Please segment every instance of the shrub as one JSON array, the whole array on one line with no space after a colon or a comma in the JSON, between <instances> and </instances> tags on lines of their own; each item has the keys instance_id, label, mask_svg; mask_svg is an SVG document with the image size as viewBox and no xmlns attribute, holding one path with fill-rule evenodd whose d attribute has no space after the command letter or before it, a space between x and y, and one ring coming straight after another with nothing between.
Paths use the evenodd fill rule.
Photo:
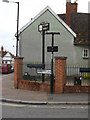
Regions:
<instances>
[{"instance_id":1,"label":"shrub","mask_svg":"<svg viewBox=\"0 0 90 120\"><path fill-rule=\"evenodd\" d=\"M84 75L84 79L90 79L90 74L85 73L87 74Z\"/></svg>"}]
</instances>

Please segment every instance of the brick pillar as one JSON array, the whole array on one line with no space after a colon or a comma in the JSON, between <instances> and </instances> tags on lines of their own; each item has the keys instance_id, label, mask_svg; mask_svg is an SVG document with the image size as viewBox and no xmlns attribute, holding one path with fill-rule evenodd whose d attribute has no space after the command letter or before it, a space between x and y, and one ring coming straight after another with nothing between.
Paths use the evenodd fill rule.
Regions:
<instances>
[{"instance_id":1,"label":"brick pillar","mask_svg":"<svg viewBox=\"0 0 90 120\"><path fill-rule=\"evenodd\" d=\"M66 67L65 69L66 65L66 61L67 57L55 57L55 93L60 94L58 93L63 93L64 91L63 92L64 85L66 82Z\"/></svg>"},{"instance_id":2,"label":"brick pillar","mask_svg":"<svg viewBox=\"0 0 90 120\"><path fill-rule=\"evenodd\" d=\"M23 57L16 57L14 60L14 87L17 88L18 88L18 84L19 80L23 79L22 78L23 67L22 63L23 65Z\"/></svg>"}]
</instances>

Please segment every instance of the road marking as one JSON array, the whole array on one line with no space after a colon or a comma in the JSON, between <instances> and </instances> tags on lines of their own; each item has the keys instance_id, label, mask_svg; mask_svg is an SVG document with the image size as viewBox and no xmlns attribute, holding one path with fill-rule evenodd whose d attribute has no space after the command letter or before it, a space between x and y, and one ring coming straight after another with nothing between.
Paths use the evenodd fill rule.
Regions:
<instances>
[{"instance_id":1,"label":"road marking","mask_svg":"<svg viewBox=\"0 0 90 120\"><path fill-rule=\"evenodd\" d=\"M57 109L61 108L62 109L68 109L72 108L72 109L76 108L77 110L77 108L84 109L88 109L88 105L28 105L28 107L39 108L46 108Z\"/></svg>"},{"instance_id":2,"label":"road marking","mask_svg":"<svg viewBox=\"0 0 90 120\"><path fill-rule=\"evenodd\" d=\"M17 104L11 103L13 104L9 103L0 103L0 105L8 106L17 107L25 107L26 105Z\"/></svg>"}]
</instances>

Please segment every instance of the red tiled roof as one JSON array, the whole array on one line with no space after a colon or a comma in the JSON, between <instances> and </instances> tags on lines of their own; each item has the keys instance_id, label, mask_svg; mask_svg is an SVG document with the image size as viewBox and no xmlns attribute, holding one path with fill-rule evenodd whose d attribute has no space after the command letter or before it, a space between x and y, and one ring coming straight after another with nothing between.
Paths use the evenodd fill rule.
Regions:
<instances>
[{"instance_id":1,"label":"red tiled roof","mask_svg":"<svg viewBox=\"0 0 90 120\"><path fill-rule=\"evenodd\" d=\"M7 51L0 51L0 54L2 58L7 54Z\"/></svg>"},{"instance_id":2,"label":"red tiled roof","mask_svg":"<svg viewBox=\"0 0 90 120\"><path fill-rule=\"evenodd\" d=\"M0 56L3 58L8 52L12 58L16 57L10 52L5 50L6 51L2 51L1 49L0 54Z\"/></svg>"}]
</instances>

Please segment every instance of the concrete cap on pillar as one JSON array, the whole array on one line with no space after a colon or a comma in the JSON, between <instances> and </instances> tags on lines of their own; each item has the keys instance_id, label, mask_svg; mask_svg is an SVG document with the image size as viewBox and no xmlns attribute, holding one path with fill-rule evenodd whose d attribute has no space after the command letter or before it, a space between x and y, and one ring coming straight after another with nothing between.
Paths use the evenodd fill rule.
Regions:
<instances>
[{"instance_id":1,"label":"concrete cap on pillar","mask_svg":"<svg viewBox=\"0 0 90 120\"><path fill-rule=\"evenodd\" d=\"M61 56L60 57L58 56L53 57L56 59L67 59L67 57Z\"/></svg>"},{"instance_id":2,"label":"concrete cap on pillar","mask_svg":"<svg viewBox=\"0 0 90 120\"><path fill-rule=\"evenodd\" d=\"M25 57L16 57L13 59L23 59Z\"/></svg>"}]
</instances>

